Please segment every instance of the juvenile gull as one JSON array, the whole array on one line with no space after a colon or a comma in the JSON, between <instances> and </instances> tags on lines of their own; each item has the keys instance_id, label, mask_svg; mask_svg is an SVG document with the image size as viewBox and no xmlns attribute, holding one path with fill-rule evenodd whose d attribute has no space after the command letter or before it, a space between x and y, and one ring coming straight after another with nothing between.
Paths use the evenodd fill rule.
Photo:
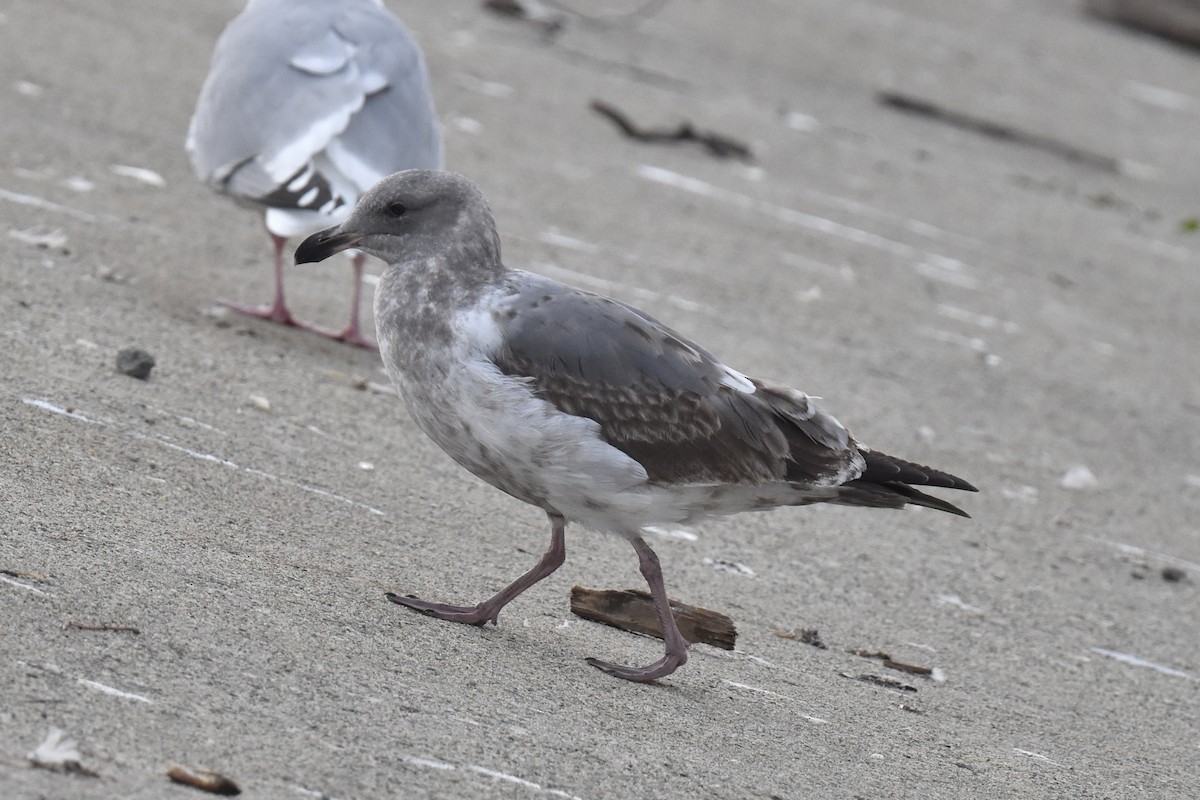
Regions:
<instances>
[{"instance_id":1,"label":"juvenile gull","mask_svg":"<svg viewBox=\"0 0 1200 800\"><path fill-rule=\"evenodd\" d=\"M224 303L234 310L367 347L375 346L360 330L359 315L363 253L353 254L353 296L350 324L338 333L295 320L284 300L282 252L288 238L308 234L344 220L360 195L386 175L406 168L442 168L442 145L422 54L411 34L378 0L251 0L219 37L185 143L197 175L211 187L243 203L265 208L265 225L274 245L276 298L268 307Z\"/></svg>"},{"instance_id":2,"label":"juvenile gull","mask_svg":"<svg viewBox=\"0 0 1200 800\"><path fill-rule=\"evenodd\" d=\"M661 620L667 650L663 658L646 667L628 667L589 658L591 664L622 679L648 681L668 675L687 660L686 645L670 612L659 561L642 537L644 527L695 523L715 515L820 502L891 508L912 504L968 516L950 503L917 490L913 485L975 490L969 483L952 475L867 449L801 391L749 378L727 366L699 346L631 306L502 265L498 233L486 201L473 183L453 173L412 170L389 176L365 194L344 223L308 237L296 251L296 263L319 261L348 248L358 248L388 262L375 296L375 317L383 362L418 425L458 463L502 491L545 510L552 529L550 546L535 567L489 600L467 608L388 594L390 600L440 619L479 625L496 621L503 606L564 563L566 522L623 535L633 544Z\"/></svg>"}]
</instances>

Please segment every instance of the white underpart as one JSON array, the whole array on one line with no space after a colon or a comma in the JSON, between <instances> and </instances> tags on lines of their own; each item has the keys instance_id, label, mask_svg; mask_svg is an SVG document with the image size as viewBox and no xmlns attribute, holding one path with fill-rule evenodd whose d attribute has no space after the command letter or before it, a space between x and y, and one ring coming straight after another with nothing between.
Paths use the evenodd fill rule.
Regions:
<instances>
[{"instance_id":1,"label":"white underpart","mask_svg":"<svg viewBox=\"0 0 1200 800\"><path fill-rule=\"evenodd\" d=\"M462 343L477 350L476 355L483 354L490 356L498 352L503 344L503 336L491 313L490 302L481 306L461 311L455 321L455 332ZM465 221L460 217L456 222L456 227L461 226Z\"/></svg>"},{"instance_id":2,"label":"white underpart","mask_svg":"<svg viewBox=\"0 0 1200 800\"><path fill-rule=\"evenodd\" d=\"M469 470L526 501L548 507L577 522L598 529L634 533L644 525L648 498L634 490L646 483L647 473L639 463L600 439L600 425L591 419L569 415L534 395L528 381L502 374L491 359L503 339L486 303L479 307L458 312L453 321L455 337L448 351L433 356L446 369L439 386L432 386L395 370L392 348L405 346L405 342L381 340L384 361L418 425L453 458Z\"/></svg>"}]
</instances>

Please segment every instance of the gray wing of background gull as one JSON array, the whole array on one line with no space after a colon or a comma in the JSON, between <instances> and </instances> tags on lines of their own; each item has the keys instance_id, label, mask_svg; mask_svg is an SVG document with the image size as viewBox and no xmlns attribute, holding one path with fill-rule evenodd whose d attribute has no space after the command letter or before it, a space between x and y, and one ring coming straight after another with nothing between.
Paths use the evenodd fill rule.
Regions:
<instances>
[{"instance_id":1,"label":"gray wing of background gull","mask_svg":"<svg viewBox=\"0 0 1200 800\"><path fill-rule=\"evenodd\" d=\"M793 389L751 379L724 365L704 349L631 306L527 273L516 272L516 292L501 302L496 314L505 342L495 360L502 373L530 378L536 394L567 413L592 419L600 425L602 438L644 466L651 485L711 484L748 485L787 483L799 491L828 489L823 499L857 505L899 507L909 502L963 515L957 507L913 489L910 484L966 489L974 487L951 475L861 447L835 418L819 409L808 395Z\"/></svg>"},{"instance_id":2,"label":"gray wing of background gull","mask_svg":"<svg viewBox=\"0 0 1200 800\"><path fill-rule=\"evenodd\" d=\"M268 228L278 236L292 236L341 220L359 195L381 178L401 168L441 168L442 146L422 55L410 32L376 0L252 0L221 36L189 130L187 146L198 176L217 190L268 207Z\"/></svg>"}]
</instances>

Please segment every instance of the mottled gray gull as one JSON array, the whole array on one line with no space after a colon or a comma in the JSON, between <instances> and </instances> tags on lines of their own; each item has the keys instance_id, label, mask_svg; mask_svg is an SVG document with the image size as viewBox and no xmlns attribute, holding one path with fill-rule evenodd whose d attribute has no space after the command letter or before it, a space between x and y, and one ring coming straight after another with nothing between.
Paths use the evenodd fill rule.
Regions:
<instances>
[{"instance_id":1,"label":"mottled gray gull","mask_svg":"<svg viewBox=\"0 0 1200 800\"><path fill-rule=\"evenodd\" d=\"M524 590L555 571L565 560L564 532L568 521L624 536L633 544L660 617L666 646L663 658L647 667L629 667L588 658L590 664L625 680L648 681L668 675L687 660L686 645L671 614L658 558L641 536L646 527L695 523L712 516L819 502L890 508L912 504L968 516L950 503L917 490L914 485L976 491L969 483L950 474L869 450L803 392L744 376L671 329L629 305L507 267L501 262L500 241L490 209L477 186L454 173L411 170L387 177L365 194L344 223L308 237L296 251L296 263L319 261L348 248L358 248L388 262L375 295L375 317L383 362L419 427L460 464L495 487L546 511L552 531L550 546L536 566L493 597L475 606L461 607L388 594L390 600L440 619L479 625L495 623L502 608Z\"/></svg>"},{"instance_id":2,"label":"mottled gray gull","mask_svg":"<svg viewBox=\"0 0 1200 800\"><path fill-rule=\"evenodd\" d=\"M422 53L410 32L377 0L251 0L220 36L189 129L186 145L197 175L211 187L241 202L265 208L265 224L275 248L275 298L270 307L223 303L236 311L368 347L376 346L360 331L359 316L363 253L353 253L354 284L350 324L342 331L331 331L294 319L284 300L282 252L288 238L307 234L344 220L359 196L383 177L406 168L441 169L442 145Z\"/></svg>"}]
</instances>

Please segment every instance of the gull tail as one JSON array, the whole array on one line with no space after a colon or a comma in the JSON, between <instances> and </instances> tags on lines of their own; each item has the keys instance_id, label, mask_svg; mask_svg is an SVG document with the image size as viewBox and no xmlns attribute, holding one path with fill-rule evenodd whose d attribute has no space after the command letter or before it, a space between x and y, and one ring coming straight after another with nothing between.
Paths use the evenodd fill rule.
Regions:
<instances>
[{"instance_id":1,"label":"gull tail","mask_svg":"<svg viewBox=\"0 0 1200 800\"><path fill-rule=\"evenodd\" d=\"M900 508L907 504L918 505L969 518L968 514L953 504L919 490L913 486L945 488L975 492L977 488L965 480L946 472L895 457L861 448L866 464L864 471L859 477L839 487L837 502L852 505Z\"/></svg>"}]
</instances>

